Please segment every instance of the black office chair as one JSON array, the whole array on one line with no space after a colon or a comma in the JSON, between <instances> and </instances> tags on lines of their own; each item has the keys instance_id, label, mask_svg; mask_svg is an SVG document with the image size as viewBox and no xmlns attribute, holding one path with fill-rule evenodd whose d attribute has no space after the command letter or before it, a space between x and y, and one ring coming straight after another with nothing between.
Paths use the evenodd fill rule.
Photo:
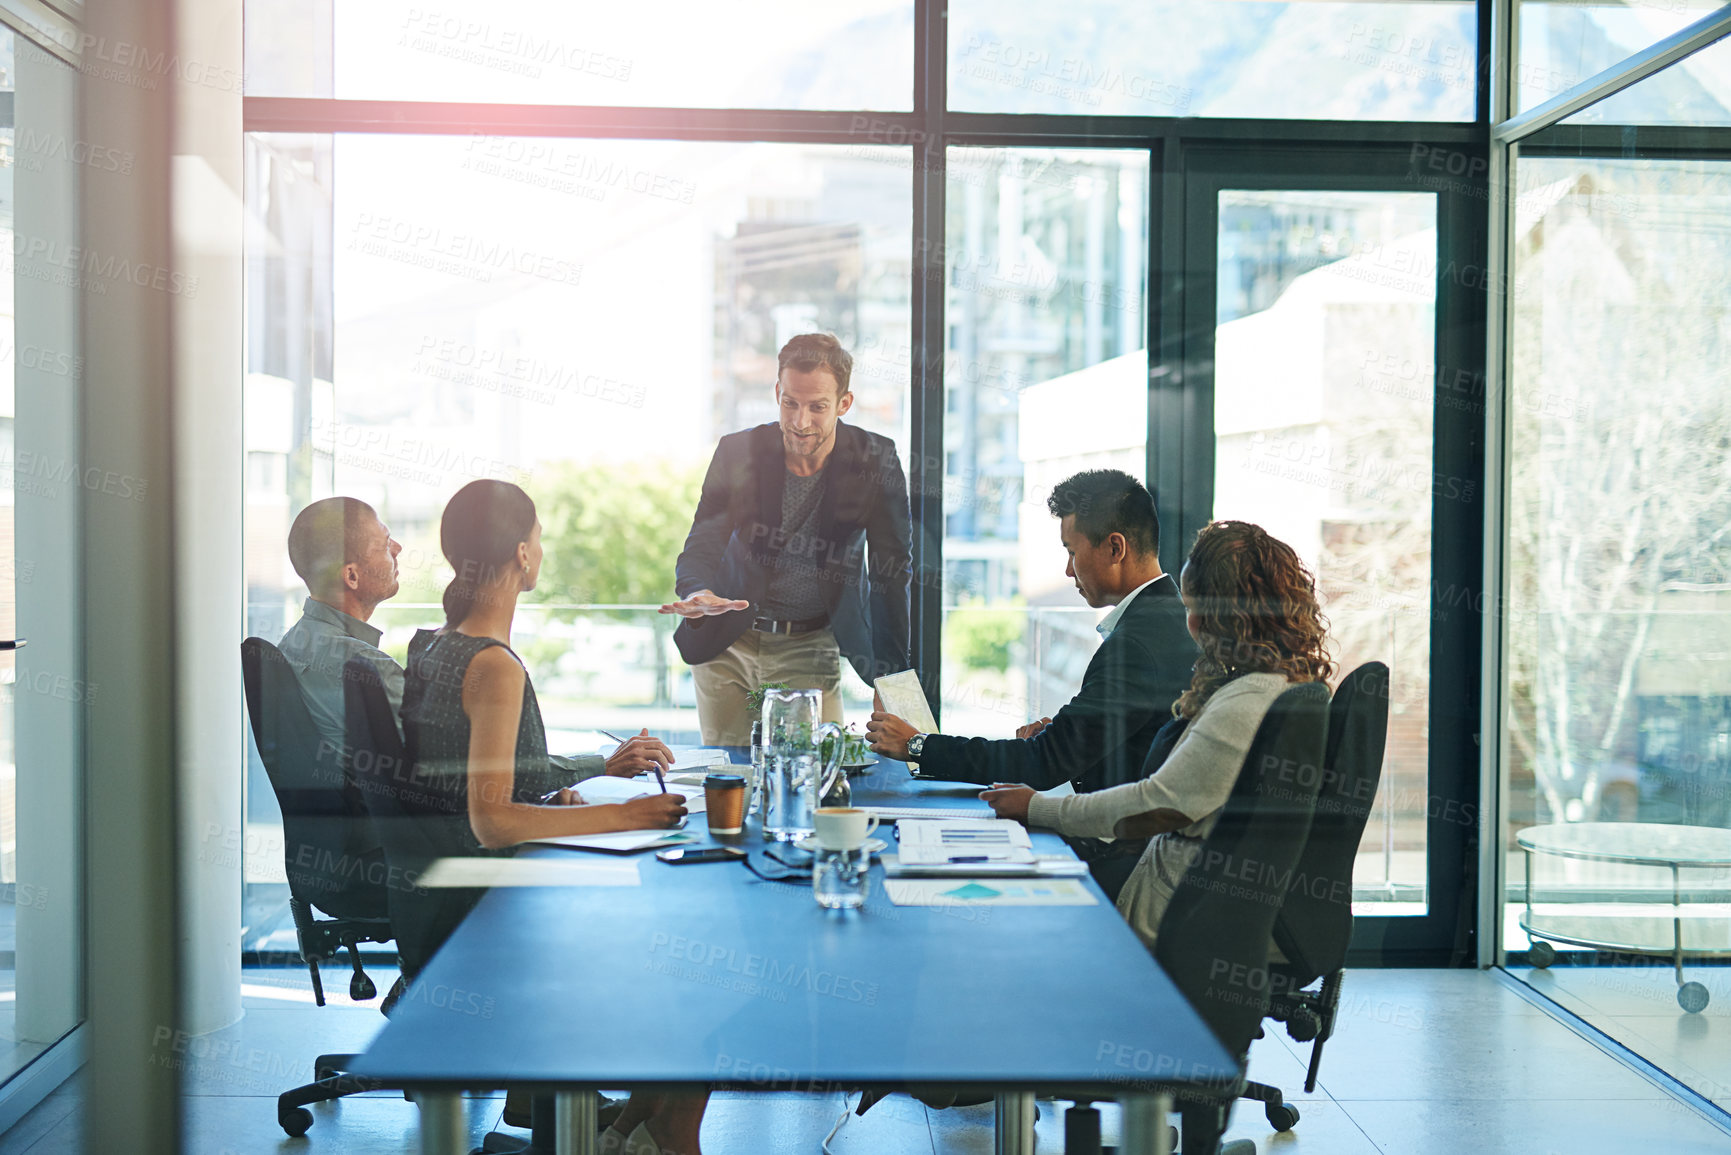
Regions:
<instances>
[{"instance_id":1,"label":"black office chair","mask_svg":"<svg viewBox=\"0 0 1731 1155\"><path fill-rule=\"evenodd\" d=\"M437 859L473 853L462 836L469 822L465 800L446 783L420 769L403 739L374 665L354 658L344 668L345 720L353 776L382 845L391 881L387 893L391 923L395 929L403 980L412 988L413 980L486 892L479 888L425 888L415 883ZM551 1155L556 1141L552 1099L537 1097L532 1107L530 1141L498 1132L488 1134L478 1152L494 1155Z\"/></svg>"},{"instance_id":2,"label":"black office chair","mask_svg":"<svg viewBox=\"0 0 1731 1155\"><path fill-rule=\"evenodd\" d=\"M1331 704L1321 783L1310 833L1293 878L1304 883L1289 890L1275 922L1273 936L1287 962L1271 966L1268 1018L1284 1023L1290 1037L1299 1042L1313 1041L1304 1089L1309 1094L1315 1089L1323 1047L1334 1031L1352 928L1351 896L1354 863L1379 784L1388 727L1390 671L1384 663L1372 662L1359 666L1342 681ZM1282 1133L1299 1122L1298 1109L1284 1102L1279 1088L1251 1081L1244 1096L1264 1102L1268 1123ZM1321 980L1318 990L1304 989Z\"/></svg>"},{"instance_id":3,"label":"black office chair","mask_svg":"<svg viewBox=\"0 0 1731 1155\"><path fill-rule=\"evenodd\" d=\"M1320 775L1295 772L1297 767L1321 765L1325 746L1329 696L1324 683L1304 683L1286 690L1271 706L1253 740L1220 818L1198 851L1161 920L1154 956L1226 1049L1239 1060L1239 1074L1227 1086L1186 1090L1174 1096L1181 1120L1181 1155L1254 1155L1255 1145L1244 1140L1221 1147L1232 1103L1243 1093L1249 1046L1258 1035L1268 1000L1267 963L1274 922L1310 830ZM1090 1155L1100 1151L1098 1113L1084 1096L1066 1112L1066 1152ZM1118 824L1121 835L1136 836L1145 829L1136 816Z\"/></svg>"},{"instance_id":4,"label":"black office chair","mask_svg":"<svg viewBox=\"0 0 1731 1155\"><path fill-rule=\"evenodd\" d=\"M302 695L298 679L275 645L252 636L241 643L243 679L252 733L282 813L290 906L302 959L308 966L317 1005L325 1005L320 965L347 948L352 971L349 994L358 1002L373 998L378 990L361 965L360 943L388 943L393 939L384 884L384 859L356 788L345 773L343 752L322 741ZM290 1136L301 1136L313 1125L308 1105L371 1089L374 1085L344 1075L353 1054L324 1054L315 1059L314 1082L283 1093L278 1100L278 1122Z\"/></svg>"},{"instance_id":5,"label":"black office chair","mask_svg":"<svg viewBox=\"0 0 1731 1155\"><path fill-rule=\"evenodd\" d=\"M481 888L447 888L432 890L414 884L437 859L473 853L462 836L469 823L465 800L437 778L417 774L412 754L405 746L376 668L362 659L353 659L344 667L345 723L354 780L381 845L390 877L399 883L386 889L390 921L394 927L403 979L409 984L485 893Z\"/></svg>"}]
</instances>

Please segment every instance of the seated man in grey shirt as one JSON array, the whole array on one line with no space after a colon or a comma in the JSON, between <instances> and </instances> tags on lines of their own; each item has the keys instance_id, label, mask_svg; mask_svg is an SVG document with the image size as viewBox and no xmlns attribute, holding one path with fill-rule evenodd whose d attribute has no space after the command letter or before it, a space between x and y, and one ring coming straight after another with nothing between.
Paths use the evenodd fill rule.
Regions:
<instances>
[{"instance_id":1,"label":"seated man in grey shirt","mask_svg":"<svg viewBox=\"0 0 1731 1155\"><path fill-rule=\"evenodd\" d=\"M322 739L340 750L345 742L344 665L352 658L362 658L376 668L395 717L401 708L404 676L401 667L378 646L383 632L368 622L377 606L399 591L397 557L401 548L369 505L351 497L333 497L311 503L300 512L289 531L288 550L291 563L309 590L302 616L284 635L278 647L299 678L304 698Z\"/></svg>"},{"instance_id":2,"label":"seated man in grey shirt","mask_svg":"<svg viewBox=\"0 0 1731 1155\"><path fill-rule=\"evenodd\" d=\"M379 647L383 632L368 622L378 605L396 594L399 588L397 558L401 548L369 504L350 497L332 497L311 503L295 519L288 538L289 561L310 590L301 617L282 638L278 648L297 675L308 709L327 749L345 750L344 664L358 657L375 666L399 727L404 681L403 669ZM591 755L554 760L569 772L574 781L603 774L632 777L656 764L671 765L674 759L666 746L643 730L606 757Z\"/></svg>"}]
</instances>

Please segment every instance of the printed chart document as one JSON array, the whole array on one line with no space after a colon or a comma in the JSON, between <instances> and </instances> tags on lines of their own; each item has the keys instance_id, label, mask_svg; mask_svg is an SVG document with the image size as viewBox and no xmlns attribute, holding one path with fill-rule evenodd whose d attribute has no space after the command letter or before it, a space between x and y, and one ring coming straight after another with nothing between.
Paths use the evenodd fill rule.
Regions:
<instances>
[{"instance_id":1,"label":"printed chart document","mask_svg":"<svg viewBox=\"0 0 1731 1155\"><path fill-rule=\"evenodd\" d=\"M987 819L957 820L903 819L898 823L899 859L904 866L991 864L1011 864L1031 866L1035 861L1029 832L1019 823L1009 819Z\"/></svg>"},{"instance_id":2,"label":"printed chart document","mask_svg":"<svg viewBox=\"0 0 1731 1155\"><path fill-rule=\"evenodd\" d=\"M1023 880L902 878L885 880L884 887L892 903L901 906L977 906L1098 905L1098 901L1082 882L1069 878Z\"/></svg>"},{"instance_id":3,"label":"printed chart document","mask_svg":"<svg viewBox=\"0 0 1731 1155\"><path fill-rule=\"evenodd\" d=\"M937 733L937 723L916 672L910 669L881 677L875 680L874 685L886 711L899 717L915 727L919 733Z\"/></svg>"},{"instance_id":4,"label":"printed chart document","mask_svg":"<svg viewBox=\"0 0 1731 1155\"><path fill-rule=\"evenodd\" d=\"M435 860L419 877L419 885L430 888L551 887L576 886L639 886L641 882L637 862L533 857L498 858L486 857L453 857Z\"/></svg>"}]
</instances>

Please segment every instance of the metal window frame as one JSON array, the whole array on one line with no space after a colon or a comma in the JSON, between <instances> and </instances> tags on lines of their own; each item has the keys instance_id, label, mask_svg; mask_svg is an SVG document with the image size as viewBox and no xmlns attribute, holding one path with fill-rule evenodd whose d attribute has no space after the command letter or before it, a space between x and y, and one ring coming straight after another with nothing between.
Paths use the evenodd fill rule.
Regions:
<instances>
[{"instance_id":1,"label":"metal window frame","mask_svg":"<svg viewBox=\"0 0 1731 1155\"><path fill-rule=\"evenodd\" d=\"M1485 454L1484 586L1488 597L1481 644L1486 663L1480 714L1480 797L1477 962L1480 967L1502 966L1506 960L1503 917L1508 874L1501 819L1509 812L1509 741L1505 715L1510 690L1506 622L1509 588L1506 553L1511 463L1508 447L1508 391L1511 383L1508 303L1514 271L1510 248L1514 234L1515 176L1521 157L1557 155L1612 157L1635 155L1647 156L1731 160L1731 127L1567 125L1564 120L1645 80L1731 35L1731 4L1719 9L1525 112L1516 114L1519 55L1519 0L1491 0L1488 102L1491 124L1489 137L1490 239L1487 266L1486 340L1487 368Z\"/></svg>"},{"instance_id":2,"label":"metal window frame","mask_svg":"<svg viewBox=\"0 0 1731 1155\"><path fill-rule=\"evenodd\" d=\"M944 0L915 0L913 90L906 110L703 109L354 100L319 97L244 97L243 128L246 132L553 136L576 138L892 145L914 149L912 184L912 258L909 421L914 580L911 630L913 657L931 701L939 703L942 680L943 480L945 309L945 160L949 146L1147 150L1151 158L1144 323L1149 362L1147 481L1156 494L1164 527L1162 565L1176 570L1187 538L1199 527L1198 494L1211 492L1212 476L1202 482L1191 438L1211 418L1184 372L1186 161L1197 148L1309 149L1325 167L1331 157L1422 146L1480 154L1487 147L1491 128L1492 0L1478 0L1474 119L1470 121L1362 121L959 112L948 107L948 22ZM1425 956L1459 958L1459 942ZM1448 254L1465 263L1475 254Z\"/></svg>"}]
</instances>

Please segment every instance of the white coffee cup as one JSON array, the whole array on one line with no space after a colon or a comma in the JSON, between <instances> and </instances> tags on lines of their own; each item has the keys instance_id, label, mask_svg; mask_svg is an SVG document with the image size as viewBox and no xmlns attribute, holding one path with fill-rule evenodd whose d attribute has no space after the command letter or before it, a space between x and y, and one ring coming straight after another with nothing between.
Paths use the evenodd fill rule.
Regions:
<instances>
[{"instance_id":1,"label":"white coffee cup","mask_svg":"<svg viewBox=\"0 0 1731 1155\"><path fill-rule=\"evenodd\" d=\"M827 807L815 809L814 824L818 843L826 849L849 850L859 847L878 826L879 818L862 808Z\"/></svg>"}]
</instances>

